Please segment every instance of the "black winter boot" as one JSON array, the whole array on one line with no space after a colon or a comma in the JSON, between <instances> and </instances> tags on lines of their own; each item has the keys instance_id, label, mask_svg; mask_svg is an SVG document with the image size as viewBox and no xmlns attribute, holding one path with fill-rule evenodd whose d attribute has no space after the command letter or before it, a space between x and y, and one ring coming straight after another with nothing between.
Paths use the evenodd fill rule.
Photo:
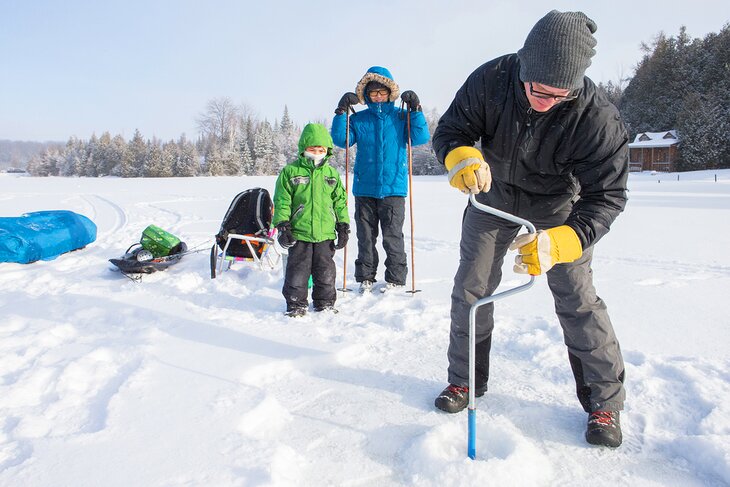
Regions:
<instances>
[{"instance_id":1,"label":"black winter boot","mask_svg":"<svg viewBox=\"0 0 730 487\"><path fill-rule=\"evenodd\" d=\"M307 308L303 307L291 307L293 308L289 308L285 314L289 317L296 318L305 316L307 312Z\"/></svg>"},{"instance_id":2,"label":"black winter boot","mask_svg":"<svg viewBox=\"0 0 730 487\"><path fill-rule=\"evenodd\" d=\"M335 307L334 304L326 304L322 305L315 305L314 310L316 312L324 312L326 311L335 314L339 312Z\"/></svg>"},{"instance_id":3,"label":"black winter boot","mask_svg":"<svg viewBox=\"0 0 730 487\"><path fill-rule=\"evenodd\" d=\"M443 390L439 396L435 400L435 406L439 409L451 413L456 413L462 410L468 406L469 396L469 388L467 387L450 384L447 388ZM477 390L475 392L475 397L480 397L484 395L484 390Z\"/></svg>"},{"instance_id":4,"label":"black winter boot","mask_svg":"<svg viewBox=\"0 0 730 487\"><path fill-rule=\"evenodd\" d=\"M621 445L622 441L622 433L620 425L619 411L596 411L589 414L585 437L587 442L591 444L615 448Z\"/></svg>"}]
</instances>

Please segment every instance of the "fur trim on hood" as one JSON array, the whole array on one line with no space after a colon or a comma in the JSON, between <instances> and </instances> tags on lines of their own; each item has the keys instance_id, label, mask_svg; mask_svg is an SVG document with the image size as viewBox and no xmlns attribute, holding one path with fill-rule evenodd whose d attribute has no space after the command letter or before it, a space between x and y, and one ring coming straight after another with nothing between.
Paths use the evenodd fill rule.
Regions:
<instances>
[{"instance_id":1,"label":"fur trim on hood","mask_svg":"<svg viewBox=\"0 0 730 487\"><path fill-rule=\"evenodd\" d=\"M400 95L399 87L392 77L391 73L385 68L377 66L372 66L366 73L357 84L356 89L356 93L361 104L367 104L370 100L366 99L364 91L367 84L372 81L376 81L384 85L390 89L389 101L394 102Z\"/></svg>"}]
</instances>

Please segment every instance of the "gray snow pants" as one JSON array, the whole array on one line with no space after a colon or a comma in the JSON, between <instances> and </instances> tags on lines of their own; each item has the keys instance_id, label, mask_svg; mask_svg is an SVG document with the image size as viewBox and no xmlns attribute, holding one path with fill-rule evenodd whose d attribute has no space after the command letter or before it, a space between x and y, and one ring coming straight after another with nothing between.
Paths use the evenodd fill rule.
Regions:
<instances>
[{"instance_id":1,"label":"gray snow pants","mask_svg":"<svg viewBox=\"0 0 730 487\"><path fill-rule=\"evenodd\" d=\"M623 358L605 304L597 295L593 285L591 264L593 247L585 249L581 258L572 263L558 264L546 273L548 284L554 298L556 312L562 329L571 367L575 380L578 399L586 412L601 410L622 410L625 397ZM452 295L448 380L452 384L468 387L469 331L469 313L471 305L479 299L492 294L498 286L502 276L501 267L509 245L517 234L519 227L515 224L480 211L469 204L464 215L460 248L460 264L454 280ZM479 307L476 319L476 368L475 387L478 392L486 390L489 373L489 355L494 324L494 303ZM567 211L541 220L531 220L539 230L563 224L567 216Z\"/></svg>"},{"instance_id":2,"label":"gray snow pants","mask_svg":"<svg viewBox=\"0 0 730 487\"><path fill-rule=\"evenodd\" d=\"M357 283L366 280L375 281L379 258L376 246L380 226L382 230L383 246L386 253L385 268L385 281L404 286L407 275L407 258L404 247L404 236L402 231L405 217L405 198L400 196L386 197L381 199L357 196L355 200L355 218L358 243L358 256L355 262L355 276Z\"/></svg>"}]
</instances>

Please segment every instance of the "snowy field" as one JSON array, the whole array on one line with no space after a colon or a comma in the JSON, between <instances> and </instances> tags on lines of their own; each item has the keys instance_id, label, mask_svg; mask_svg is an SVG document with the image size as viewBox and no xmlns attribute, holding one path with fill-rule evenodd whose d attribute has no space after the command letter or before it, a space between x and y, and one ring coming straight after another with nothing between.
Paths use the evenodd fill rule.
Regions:
<instances>
[{"instance_id":1,"label":"snowy field","mask_svg":"<svg viewBox=\"0 0 730 487\"><path fill-rule=\"evenodd\" d=\"M207 253L189 255L173 268L135 282L111 270L107 258L120 256L151 222L172 232L192 246L204 243L208 249L232 198L241 190L260 185L273 191L274 178L113 179L45 178L0 174L0 216L16 216L29 211L66 208L89 216L98 226L98 240L85 249L31 265L0 264L0 485L5 486L466 486L471 485L580 486L717 486L730 484L730 184L730 170L680 174L631 174L629 205L596 249L594 265L597 293L606 301L626 359L628 400L622 418L625 444L617 450L589 446L583 439L586 417L578 403L562 337L544 277L526 293L498 302L490 390L478 403L477 461L466 457L467 413L452 415L434 411L433 400L446 384L450 291L457 263L461 213L467 199L440 177L415 177L415 251L418 294L348 295L338 297L339 314L312 314L296 320L283 316L282 270L263 271L239 263L221 277L211 281ZM353 274L356 248L351 240L348 255L348 285L355 287ZM522 282L506 263L504 287ZM342 285L342 251L336 255Z\"/></svg>"}]
</instances>

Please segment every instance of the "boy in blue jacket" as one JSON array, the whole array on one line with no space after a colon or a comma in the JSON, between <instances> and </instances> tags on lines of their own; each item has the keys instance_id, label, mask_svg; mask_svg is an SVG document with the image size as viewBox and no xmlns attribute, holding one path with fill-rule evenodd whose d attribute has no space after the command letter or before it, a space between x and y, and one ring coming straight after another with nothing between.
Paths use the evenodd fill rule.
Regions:
<instances>
[{"instance_id":1,"label":"boy in blue jacket","mask_svg":"<svg viewBox=\"0 0 730 487\"><path fill-rule=\"evenodd\" d=\"M405 110L396 107L394 101L400 96L411 112L411 142L413 146L425 144L429 139L429 130L417 95L411 90L401 93L390 72L386 68L375 66L370 68L357 84L356 93L345 93L338 104L332 125L331 134L335 145L345 148L348 128L346 113L352 105L359 103L367 104L368 108L349 116L349 146L357 144L357 154L355 159L353 193L355 197L355 218L358 243L358 256L355 262L355 280L360 283L360 293L372 291L379 261L376 246L379 228L383 236L383 244L386 254L385 287L381 288L382 292L405 285L407 274L407 260L404 247L403 225L405 218L405 197L408 191L407 131Z\"/></svg>"}]
</instances>

